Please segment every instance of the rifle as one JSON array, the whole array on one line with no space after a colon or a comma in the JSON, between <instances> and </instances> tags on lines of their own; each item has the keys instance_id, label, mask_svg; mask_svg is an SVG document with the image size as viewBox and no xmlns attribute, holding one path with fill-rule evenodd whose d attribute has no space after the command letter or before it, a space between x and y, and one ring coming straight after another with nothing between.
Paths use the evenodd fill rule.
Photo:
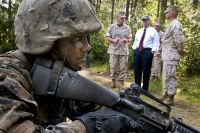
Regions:
<instances>
[{"instance_id":1,"label":"rifle","mask_svg":"<svg viewBox=\"0 0 200 133\"><path fill-rule=\"evenodd\" d=\"M200 133L200 131L176 118L171 117L170 114L171 108L157 99L157 98L150 94L146 91L142 89L137 85L133 83L125 91L118 94L106 88L91 81L68 68L64 67L61 62L55 62L52 66L51 62L43 63L47 60L40 60L34 64L34 71L32 71L33 91L35 95L51 96L61 98L83 101L97 104L101 105L106 106L122 113L130 117L134 120L140 125L144 128L144 133ZM142 95L154 101L166 109L161 109L156 107L152 104L141 99ZM56 76L57 73L60 73L60 75ZM43 65L47 63L49 65Z\"/></svg>"},{"instance_id":2,"label":"rifle","mask_svg":"<svg viewBox=\"0 0 200 133\"><path fill-rule=\"evenodd\" d=\"M183 122L182 119L178 118L171 117L170 114L171 108L167 105L149 93L145 90L141 88L140 87L140 86L134 83L132 83L124 92L120 93L120 96L123 98L127 99L133 103L137 105L140 105L144 107L140 113L137 112L137 113L134 112L131 117L136 116L136 119L139 124L145 125L145 127L149 129L150 132L153 132L159 133L163 132L174 133L200 133L200 131L199 131L193 127ZM141 95L143 95L147 97L165 107L165 110L161 110L161 109L155 107L155 102L152 106L152 104L145 101L140 98ZM127 113L133 113L129 110L127 111L125 111L127 115ZM123 109L116 109L119 110L117 111L124 112Z\"/></svg>"}]
</instances>

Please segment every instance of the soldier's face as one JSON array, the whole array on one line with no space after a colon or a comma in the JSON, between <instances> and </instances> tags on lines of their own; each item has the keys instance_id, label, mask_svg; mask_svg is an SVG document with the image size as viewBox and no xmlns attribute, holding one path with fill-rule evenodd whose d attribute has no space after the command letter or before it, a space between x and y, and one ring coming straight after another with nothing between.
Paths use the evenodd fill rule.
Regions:
<instances>
[{"instance_id":1,"label":"soldier's face","mask_svg":"<svg viewBox=\"0 0 200 133\"><path fill-rule=\"evenodd\" d=\"M80 36L76 36L76 37L60 39L56 45L57 48L60 53L63 57L65 61L65 65L77 71L82 69L84 61L85 58L88 52L91 48L87 40L86 35L82 35Z\"/></svg>"},{"instance_id":2,"label":"soldier's face","mask_svg":"<svg viewBox=\"0 0 200 133\"><path fill-rule=\"evenodd\" d=\"M166 19L169 19L171 16L171 11L169 11L165 13Z\"/></svg>"},{"instance_id":3,"label":"soldier's face","mask_svg":"<svg viewBox=\"0 0 200 133\"><path fill-rule=\"evenodd\" d=\"M176 17L177 13L174 11L172 10L165 13L165 15L167 20L170 20Z\"/></svg>"},{"instance_id":4,"label":"soldier's face","mask_svg":"<svg viewBox=\"0 0 200 133\"><path fill-rule=\"evenodd\" d=\"M125 18L123 17L118 17L116 18L117 24L121 25L125 22Z\"/></svg>"}]
</instances>

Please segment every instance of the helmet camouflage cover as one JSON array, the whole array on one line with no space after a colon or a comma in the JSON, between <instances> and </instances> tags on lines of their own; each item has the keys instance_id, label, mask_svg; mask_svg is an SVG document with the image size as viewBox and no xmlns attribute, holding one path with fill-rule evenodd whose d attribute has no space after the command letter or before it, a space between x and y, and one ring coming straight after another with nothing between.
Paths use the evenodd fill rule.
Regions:
<instances>
[{"instance_id":1,"label":"helmet camouflage cover","mask_svg":"<svg viewBox=\"0 0 200 133\"><path fill-rule=\"evenodd\" d=\"M23 0L18 10L17 14L15 18L15 24L16 44L18 48L22 51L26 53L35 54L42 54L48 52L53 46L55 41L58 39L64 38L84 33L95 31L101 28L101 24L97 17L92 9L88 0Z\"/></svg>"}]
</instances>

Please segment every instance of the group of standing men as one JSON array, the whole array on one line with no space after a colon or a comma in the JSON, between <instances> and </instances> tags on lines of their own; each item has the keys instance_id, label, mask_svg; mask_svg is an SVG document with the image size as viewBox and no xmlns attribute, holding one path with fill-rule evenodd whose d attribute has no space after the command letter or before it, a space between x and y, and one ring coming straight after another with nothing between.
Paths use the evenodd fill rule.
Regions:
<instances>
[{"instance_id":1,"label":"group of standing men","mask_svg":"<svg viewBox=\"0 0 200 133\"><path fill-rule=\"evenodd\" d=\"M165 10L166 19L171 23L164 33L160 29L160 24L156 23L154 28L150 26L150 18L147 16L142 17L142 23L143 27L136 32L134 41L132 46L133 52L133 58L135 84L136 83L144 89L148 91L151 72L152 70L152 78L158 78L160 75L161 66L160 65L162 59L163 65L163 72L164 92L164 96L160 99L169 105L174 105L174 96L176 93L176 69L181 56L183 53L183 33L181 25L177 19L178 11L178 6L171 5ZM110 57L109 61L110 65L110 76L112 80L112 87L116 87L116 82L118 78L119 81L119 88L122 88L124 84L124 80L128 62L129 47L132 40L132 36L131 31L129 26L125 24L125 13L119 12L116 16L116 23L110 26L106 36L107 39L110 43L108 50Z\"/></svg>"}]
</instances>

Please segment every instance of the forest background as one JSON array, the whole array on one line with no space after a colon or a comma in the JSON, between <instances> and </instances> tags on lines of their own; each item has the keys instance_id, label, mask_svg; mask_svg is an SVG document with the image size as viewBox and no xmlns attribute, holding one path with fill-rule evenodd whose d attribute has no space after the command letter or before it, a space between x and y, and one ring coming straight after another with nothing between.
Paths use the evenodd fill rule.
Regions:
<instances>
[{"instance_id":1,"label":"forest background","mask_svg":"<svg viewBox=\"0 0 200 133\"><path fill-rule=\"evenodd\" d=\"M115 22L115 14L119 11L125 11L127 18L126 17L127 23L132 28L133 39L136 32L141 26L140 20L142 16L147 15L151 18L152 25L156 22L160 22L164 32L169 23L165 19L164 12L168 5L178 5L180 8L180 10L178 18L182 24L184 32L185 40L184 46L187 53L181 61L179 69L179 72L183 74L196 75L200 74L200 28L200 0L89 0L93 6L96 13L103 25L102 31L91 34L91 40L92 50L89 56L90 62L94 63L96 61L104 63L108 63L108 56L107 52L108 44L105 39L105 35L107 31L110 24ZM12 49L15 49L14 22L14 17L19 5L22 0L0 0L0 54ZM132 61L130 60L129 65L130 69L132 66ZM129 58L132 59L132 53ZM132 52L131 48L129 52Z\"/></svg>"},{"instance_id":2,"label":"forest background","mask_svg":"<svg viewBox=\"0 0 200 133\"><path fill-rule=\"evenodd\" d=\"M185 40L184 47L186 51L185 56L181 60L180 64L178 68L178 73L180 77L184 76L189 77L199 77L200 71L200 9L200 0L89 0L93 6L94 10L101 21L103 25L103 27L101 31L94 33L90 35L91 39L91 43L92 49L89 55L89 60L91 64L99 63L104 64L108 64L108 55L107 53L108 43L105 39L105 35L110 25L115 22L115 14L120 11L125 11L127 18L126 17L127 23L131 27L134 41L134 36L137 30L142 26L140 22L142 16L146 15L150 16L152 27L155 22L160 22L164 32L169 23L165 20L165 16L164 12L168 5L178 5L180 10L178 18L182 24L184 32ZM20 3L23 0L0 0L0 53L3 53L12 49L16 49L15 45L14 24L14 18ZM132 69L133 65L132 54L132 49L130 49L129 60L129 64L128 68ZM200 93L200 86L199 83L196 88L193 84L192 89L197 88L199 89L194 91ZM182 90L187 91L189 88L186 88ZM200 94L198 96L200 99Z\"/></svg>"},{"instance_id":3,"label":"forest background","mask_svg":"<svg viewBox=\"0 0 200 133\"><path fill-rule=\"evenodd\" d=\"M108 43L105 39L105 35L110 25L115 22L115 14L120 11L125 11L127 16L126 23L131 26L134 41L134 36L136 32L141 26L141 16L148 15L151 19L151 23L152 27L155 22L160 22L162 27L162 31L166 31L165 30L169 24L165 19L165 15L164 12L168 5L175 5L179 6L179 14L178 19L182 24L185 38L184 47L186 51L185 56L181 60L178 67L177 77L178 81L178 92L181 97L179 104L175 109L175 114L180 114L180 111L182 111L181 117L191 117L187 119L200 128L200 111L195 112L188 114L188 112L196 110L200 110L199 104L200 100L200 33L200 0L89 0L91 3L97 15L102 23L103 27L100 31L90 34L91 41L91 45L92 49L88 56L88 59L91 67L90 71L101 72L105 72L109 73L109 69L108 62L109 56L107 53ZM14 26L14 18L18 8L22 0L0 0L0 53L6 52L10 50L16 49L15 43ZM151 90L159 92L155 94L160 94L162 89L162 85L161 80L157 82L151 82L150 85ZM133 70L132 49L130 49L128 70L130 77L130 81L133 81ZM100 82L104 85L109 87L109 85L105 84L101 81ZM182 102L185 100L187 102ZM194 106L189 106L192 104ZM184 113L184 109L186 109Z\"/></svg>"}]
</instances>

